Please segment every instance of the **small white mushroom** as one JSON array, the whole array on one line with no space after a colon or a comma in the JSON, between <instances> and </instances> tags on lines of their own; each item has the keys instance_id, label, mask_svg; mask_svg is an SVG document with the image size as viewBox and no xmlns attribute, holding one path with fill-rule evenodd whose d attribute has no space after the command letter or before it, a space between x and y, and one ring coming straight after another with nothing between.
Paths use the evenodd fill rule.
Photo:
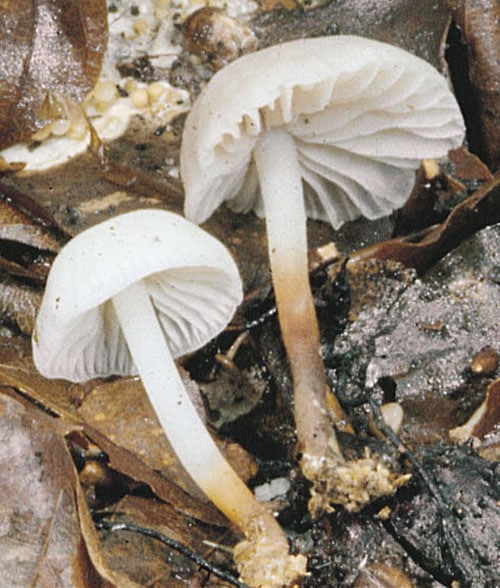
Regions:
<instances>
[{"instance_id":1,"label":"small white mushroom","mask_svg":"<svg viewBox=\"0 0 500 588\"><path fill-rule=\"evenodd\" d=\"M224 200L234 211L253 211L266 218L269 253L280 325L293 376L295 400L295 416L304 474L314 482L324 466L342 459L327 412L326 384L320 350L319 331L308 278L306 217L328 221L335 228L362 215L372 220L387 215L406 201L412 187L415 171L423 158L439 158L463 142L464 126L460 111L446 79L427 62L396 47L373 40L352 36L335 36L286 42L242 57L215 74L196 101L187 118L182 143L180 168L186 194L185 215L197 223L203 223Z\"/></svg>"},{"instance_id":2,"label":"small white mushroom","mask_svg":"<svg viewBox=\"0 0 500 588\"><path fill-rule=\"evenodd\" d=\"M44 376L79 382L99 376L139 374L158 418L179 460L195 482L215 504L247 537L235 549L237 563L244 582L247 571L256 568L270 587L284 585L305 573L306 557L289 555L287 540L273 516L256 498L225 459L207 430L182 383L173 358L199 348L226 327L242 297L242 287L237 267L229 253L220 242L195 225L175 214L157 210L141 210L118 216L82 232L63 248L53 263L37 318L33 341L34 364ZM263 576L265 569L271 569L276 577ZM265 585L248 581L251 586Z\"/></svg>"}]
</instances>

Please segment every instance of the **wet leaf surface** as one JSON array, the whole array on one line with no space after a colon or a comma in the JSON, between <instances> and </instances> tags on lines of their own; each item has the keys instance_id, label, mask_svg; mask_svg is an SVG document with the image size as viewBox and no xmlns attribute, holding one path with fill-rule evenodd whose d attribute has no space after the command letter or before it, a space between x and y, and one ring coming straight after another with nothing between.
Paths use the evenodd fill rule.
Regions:
<instances>
[{"instance_id":1,"label":"wet leaf surface","mask_svg":"<svg viewBox=\"0 0 500 588\"><path fill-rule=\"evenodd\" d=\"M73 0L63 6L51 0L21 0L17 2L2 2L0 25L0 70L1 74L0 95L0 146L6 147L14 143L28 139L32 133L46 123L40 116L40 111L48 94L55 93L75 101L80 101L96 81L99 74L106 43L107 27L105 2L98 0Z\"/></svg>"},{"instance_id":2,"label":"wet leaf surface","mask_svg":"<svg viewBox=\"0 0 500 588\"><path fill-rule=\"evenodd\" d=\"M421 490L409 501L402 500L385 524L411 552L417 552L423 567L445 586L455 579L466 585L493 586L500 572L500 562L498 545L494 538L500 519L496 505L499 495L497 466L481 459L467 447L436 447L423 449L422 464L432 477L434 487Z\"/></svg>"},{"instance_id":3,"label":"wet leaf surface","mask_svg":"<svg viewBox=\"0 0 500 588\"><path fill-rule=\"evenodd\" d=\"M368 35L373 38L400 46L432 63L436 67L441 68L443 63L440 57L442 41L449 24L449 12L443 4L425 0L419 3L419 10L415 11L415 4L409 0L397 0L390 2L378 2L374 0L350 0L342 2L318 2L312 9L300 8L293 10L279 9L265 12L253 19L252 26L262 45L265 46L306 36L311 37L338 34Z\"/></svg>"}]
</instances>

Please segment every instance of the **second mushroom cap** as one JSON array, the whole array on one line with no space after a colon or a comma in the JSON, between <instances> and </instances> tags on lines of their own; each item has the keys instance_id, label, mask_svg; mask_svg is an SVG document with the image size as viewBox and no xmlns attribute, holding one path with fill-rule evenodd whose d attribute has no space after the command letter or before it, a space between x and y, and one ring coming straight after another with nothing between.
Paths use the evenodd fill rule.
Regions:
<instances>
[{"instance_id":1,"label":"second mushroom cap","mask_svg":"<svg viewBox=\"0 0 500 588\"><path fill-rule=\"evenodd\" d=\"M306 188L306 204L308 216L330 222L334 228L361 215L372 219L382 217L404 204L414 182L414 172L423 158L441 157L463 142L464 126L458 106L445 78L427 62L397 47L367 38L341 35L299 40L273 46L242 57L218 72L204 89L188 116L184 131L181 154L181 173L186 192L185 215L196 222L204 222L224 200L236 211L254 210L259 216L263 216L263 204L258 189L258 180L252 161L252 151L261 134L270 128L282 127L293 137L296 143L302 178Z\"/></svg>"}]
</instances>

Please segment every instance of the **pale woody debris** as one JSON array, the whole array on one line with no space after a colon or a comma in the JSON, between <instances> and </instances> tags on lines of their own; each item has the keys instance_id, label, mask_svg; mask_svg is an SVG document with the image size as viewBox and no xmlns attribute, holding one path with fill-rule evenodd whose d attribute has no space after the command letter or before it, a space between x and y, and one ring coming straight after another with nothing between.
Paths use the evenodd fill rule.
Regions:
<instances>
[{"instance_id":1,"label":"pale woody debris","mask_svg":"<svg viewBox=\"0 0 500 588\"><path fill-rule=\"evenodd\" d=\"M305 477L313 476L316 481L315 485L311 490L311 498L309 502L309 509L313 516L318 515L322 512L333 512L336 505L340 505L350 512L357 512L363 507L379 497L392 495L403 485L411 479L411 474L396 475L376 456L372 456L367 448L363 458L353 460L339 461L325 460L319 465L316 459L308 463L307 456L304 456L301 463Z\"/></svg>"}]
</instances>

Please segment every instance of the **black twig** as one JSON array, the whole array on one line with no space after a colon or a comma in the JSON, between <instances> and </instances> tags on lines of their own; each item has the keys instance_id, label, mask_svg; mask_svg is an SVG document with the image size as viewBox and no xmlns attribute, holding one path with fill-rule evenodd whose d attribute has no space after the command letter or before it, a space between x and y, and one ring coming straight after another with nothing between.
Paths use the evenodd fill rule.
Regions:
<instances>
[{"instance_id":1,"label":"black twig","mask_svg":"<svg viewBox=\"0 0 500 588\"><path fill-rule=\"evenodd\" d=\"M410 449L406 446L395 432L385 422L378 403L368 394L367 401L372 411L377 428L381 431L394 447L403 452L412 464L433 498L440 516L442 531L458 577L459 581L464 583L464 585L477 587L486 585L483 571L477 567L477 560L462 530L458 524L452 510L448 505L432 474L431 475Z\"/></svg>"},{"instance_id":2,"label":"black twig","mask_svg":"<svg viewBox=\"0 0 500 588\"><path fill-rule=\"evenodd\" d=\"M241 582L231 574L213 565L203 558L181 543L153 529L128 522L112 522L105 519L101 519L94 522L98 529L105 529L113 532L118 531L126 531L136 533L153 538L159 541L170 548L180 553L192 561L201 568L238 588L249 588L247 585Z\"/></svg>"}]
</instances>

